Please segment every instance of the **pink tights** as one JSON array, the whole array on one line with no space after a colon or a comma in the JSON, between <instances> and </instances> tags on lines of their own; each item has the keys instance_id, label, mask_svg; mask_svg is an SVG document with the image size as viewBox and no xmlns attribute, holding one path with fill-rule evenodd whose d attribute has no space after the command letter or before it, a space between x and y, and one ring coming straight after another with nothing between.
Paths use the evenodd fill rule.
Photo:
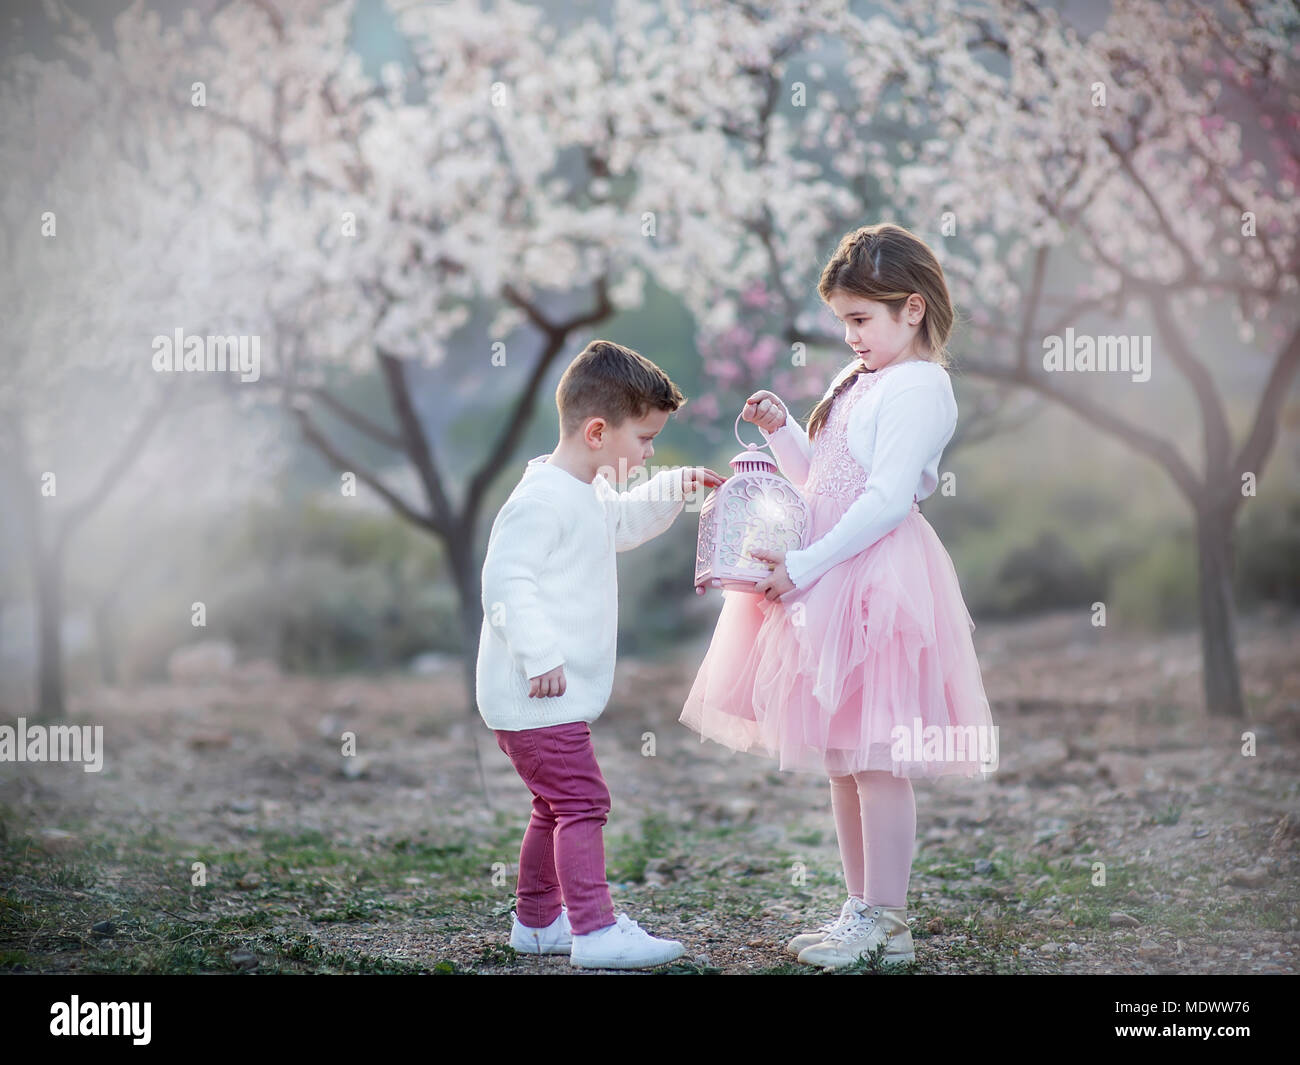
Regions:
<instances>
[{"instance_id":1,"label":"pink tights","mask_svg":"<svg viewBox=\"0 0 1300 1065\"><path fill-rule=\"evenodd\" d=\"M885 771L868 771L846 776L830 777L833 814L848 893L862 899L870 906L905 907L916 829L916 812L914 794L910 780Z\"/></svg>"}]
</instances>

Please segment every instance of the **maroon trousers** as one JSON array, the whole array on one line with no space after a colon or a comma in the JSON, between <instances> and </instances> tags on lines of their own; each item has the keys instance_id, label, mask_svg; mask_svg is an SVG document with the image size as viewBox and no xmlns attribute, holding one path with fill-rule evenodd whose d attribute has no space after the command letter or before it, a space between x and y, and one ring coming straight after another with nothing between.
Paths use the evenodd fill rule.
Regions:
<instances>
[{"instance_id":1,"label":"maroon trousers","mask_svg":"<svg viewBox=\"0 0 1300 1065\"><path fill-rule=\"evenodd\" d=\"M610 794L595 758L589 727L584 721L555 726L518 731L495 730L497 742L533 795L531 817L523 839L519 859L516 912L520 923L533 928L547 927L560 915L562 903L566 905L573 934L586 934L615 922L605 869L603 830L610 808Z\"/></svg>"}]
</instances>

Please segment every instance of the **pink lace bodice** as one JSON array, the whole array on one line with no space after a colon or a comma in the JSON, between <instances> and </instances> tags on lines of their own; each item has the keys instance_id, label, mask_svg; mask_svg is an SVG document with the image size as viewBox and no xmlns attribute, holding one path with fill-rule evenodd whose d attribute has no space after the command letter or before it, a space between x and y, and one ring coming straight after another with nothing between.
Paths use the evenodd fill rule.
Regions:
<instances>
[{"instance_id":1,"label":"pink lace bodice","mask_svg":"<svg viewBox=\"0 0 1300 1065\"><path fill-rule=\"evenodd\" d=\"M865 488L869 475L852 455L848 445L847 430L849 414L855 404L872 388L878 385L881 376L894 367L888 366L881 370L857 374L853 383L835 400L821 430L813 440L810 470L804 486L804 493L834 498L848 504L857 499ZM914 496L913 509L920 510Z\"/></svg>"}]
</instances>

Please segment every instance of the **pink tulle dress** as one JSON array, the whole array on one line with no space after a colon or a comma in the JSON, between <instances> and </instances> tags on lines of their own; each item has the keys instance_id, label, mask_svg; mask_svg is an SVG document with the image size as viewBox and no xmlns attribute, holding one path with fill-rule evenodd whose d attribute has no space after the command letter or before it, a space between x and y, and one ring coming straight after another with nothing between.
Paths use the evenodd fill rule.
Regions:
<instances>
[{"instance_id":1,"label":"pink tulle dress","mask_svg":"<svg viewBox=\"0 0 1300 1065\"><path fill-rule=\"evenodd\" d=\"M899 526L853 557L834 566L809 585L771 601L757 594L726 590L712 641L678 720L701 735L730 748L776 758L781 769L813 771L833 776L878 769L908 778L987 774L996 766L996 736L971 635L974 628L950 557L915 501ZM811 508L811 543L828 531L864 489L868 476L849 451L846 433L849 409L879 378L865 372L837 400L812 445L810 472L801 492Z\"/></svg>"}]
</instances>

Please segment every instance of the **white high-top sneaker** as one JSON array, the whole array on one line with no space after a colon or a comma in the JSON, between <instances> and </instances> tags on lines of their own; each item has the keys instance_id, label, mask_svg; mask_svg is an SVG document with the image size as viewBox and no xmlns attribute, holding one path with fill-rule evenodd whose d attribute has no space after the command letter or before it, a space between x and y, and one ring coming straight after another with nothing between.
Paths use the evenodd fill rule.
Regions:
<instances>
[{"instance_id":1,"label":"white high-top sneaker","mask_svg":"<svg viewBox=\"0 0 1300 1065\"><path fill-rule=\"evenodd\" d=\"M819 965L828 970L843 967L873 953L879 945L886 944L882 962L887 965L914 961L914 948L906 917L906 907L895 908L872 906L856 914L837 930L828 934L822 942L809 947L800 953L798 960L803 963Z\"/></svg>"},{"instance_id":2,"label":"white high-top sneaker","mask_svg":"<svg viewBox=\"0 0 1300 1065\"><path fill-rule=\"evenodd\" d=\"M843 905L840 914L835 920L826 922L814 931L800 934L791 939L787 945L787 950L797 957L805 948L823 942L828 934L840 928L853 915L867 908L864 901L854 896L849 896Z\"/></svg>"},{"instance_id":3,"label":"white high-top sneaker","mask_svg":"<svg viewBox=\"0 0 1300 1065\"><path fill-rule=\"evenodd\" d=\"M576 967L618 969L634 969L647 968L673 961L684 953L684 947L679 941L655 938L649 935L624 913L617 915L615 923L590 933L574 935L570 964Z\"/></svg>"},{"instance_id":4,"label":"white high-top sneaker","mask_svg":"<svg viewBox=\"0 0 1300 1065\"><path fill-rule=\"evenodd\" d=\"M548 926L541 928L533 928L522 924L519 920L516 912L513 917L510 946L520 953L535 954L569 954L572 946L572 933L567 914L567 907L562 906L561 914Z\"/></svg>"}]
</instances>

